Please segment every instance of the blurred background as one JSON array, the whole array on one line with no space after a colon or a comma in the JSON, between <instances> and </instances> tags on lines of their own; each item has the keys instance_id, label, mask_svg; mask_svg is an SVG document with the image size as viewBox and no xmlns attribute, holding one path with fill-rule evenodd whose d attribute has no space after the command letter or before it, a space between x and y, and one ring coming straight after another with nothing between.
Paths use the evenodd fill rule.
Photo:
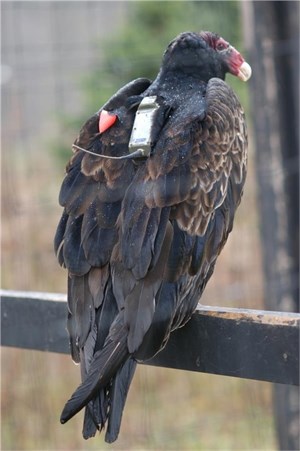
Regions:
<instances>
[{"instance_id":1,"label":"blurred background","mask_svg":"<svg viewBox=\"0 0 300 451\"><path fill-rule=\"evenodd\" d=\"M215 30L238 49L253 68L253 79L246 85L229 76L227 80L233 87L246 111L249 131L249 168L244 197L236 218L235 226L202 299L202 304L249 308L297 311L298 279L297 254L298 224L298 201L297 196L299 135L297 102L299 73L299 2L269 2L119 1L36 2L6 1L1 3L2 58L1 63L2 119L2 289L66 293L66 272L59 267L53 252L53 237L61 212L57 199L66 164L71 155L71 146L82 123L125 83L136 77L154 77L160 65L162 53L171 39L185 30ZM297 393L287 387L275 387L268 383L143 366L139 366L128 399L119 440L110 446L104 444L102 436L86 441L81 438L82 414L62 427L59 422L60 409L80 380L79 370L68 356L15 349L2 348L2 450L90 450L94 449L251 450L296 449L299 430L295 425L298 410ZM283 429L279 409L289 421Z\"/></svg>"}]
</instances>

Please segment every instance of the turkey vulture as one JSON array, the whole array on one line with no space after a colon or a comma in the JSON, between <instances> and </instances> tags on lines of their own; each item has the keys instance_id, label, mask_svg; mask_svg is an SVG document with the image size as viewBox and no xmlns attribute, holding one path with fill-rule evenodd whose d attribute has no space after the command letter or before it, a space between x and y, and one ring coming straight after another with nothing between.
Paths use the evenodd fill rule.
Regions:
<instances>
[{"instance_id":1,"label":"turkey vulture","mask_svg":"<svg viewBox=\"0 0 300 451\"><path fill-rule=\"evenodd\" d=\"M251 76L251 69L237 50L217 34L209 32L183 32L169 44L163 56L161 67L155 80L140 78L125 85L95 114L84 124L73 146L74 153L66 169L66 175L61 188L59 200L64 209L55 237L55 250L60 264L68 269L68 330L73 361L80 363L82 382L64 407L61 418L63 424L85 407L83 437L87 439L106 426L105 440L112 443L117 438L127 394L137 363L151 358L164 347L172 331L184 325L190 318L213 271L218 256L233 226L234 215L241 199L246 172L247 154L247 134L243 110L234 92L224 81L227 72L245 81Z\"/></svg>"}]
</instances>

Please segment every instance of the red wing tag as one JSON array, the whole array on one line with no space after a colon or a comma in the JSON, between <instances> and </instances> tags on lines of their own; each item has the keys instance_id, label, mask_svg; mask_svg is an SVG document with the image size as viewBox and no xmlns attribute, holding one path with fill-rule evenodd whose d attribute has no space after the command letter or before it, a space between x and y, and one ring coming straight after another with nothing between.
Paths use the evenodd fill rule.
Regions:
<instances>
[{"instance_id":1,"label":"red wing tag","mask_svg":"<svg viewBox=\"0 0 300 451\"><path fill-rule=\"evenodd\" d=\"M115 115L105 110L103 110L100 112L99 121L99 133L102 133L108 129L115 123L117 119L117 115Z\"/></svg>"}]
</instances>

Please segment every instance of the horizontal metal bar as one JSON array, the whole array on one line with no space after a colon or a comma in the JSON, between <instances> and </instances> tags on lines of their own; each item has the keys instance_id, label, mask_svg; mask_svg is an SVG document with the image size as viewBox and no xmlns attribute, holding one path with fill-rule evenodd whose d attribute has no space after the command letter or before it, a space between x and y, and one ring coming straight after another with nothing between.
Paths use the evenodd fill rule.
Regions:
<instances>
[{"instance_id":1,"label":"horizontal metal bar","mask_svg":"<svg viewBox=\"0 0 300 451\"><path fill-rule=\"evenodd\" d=\"M184 370L188 370L295 385L299 385L299 336L300 314L292 313L200 306L192 318L183 328L173 332L167 345L156 357L146 362L147 364ZM0 290L1 297L2 345L28 349L62 353L69 353L68 338L66 328L67 305L66 296L57 294L28 292L19 292Z\"/></svg>"}]
</instances>

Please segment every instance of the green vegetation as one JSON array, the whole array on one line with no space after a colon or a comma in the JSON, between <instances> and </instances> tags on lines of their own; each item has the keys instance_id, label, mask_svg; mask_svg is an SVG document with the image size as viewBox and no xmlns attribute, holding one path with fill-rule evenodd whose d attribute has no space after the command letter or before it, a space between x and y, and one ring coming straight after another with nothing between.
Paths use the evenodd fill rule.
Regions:
<instances>
[{"instance_id":1,"label":"green vegetation","mask_svg":"<svg viewBox=\"0 0 300 451\"><path fill-rule=\"evenodd\" d=\"M240 47L239 7L237 2L205 2L169 1L165 2L145 1L141 2L133 2L129 12L128 23L120 33L110 38L105 43L101 43L103 55L103 59L96 64L94 72L84 81L83 86L87 99L86 108L92 111L97 110L106 99L125 83L137 77L146 77L153 79L157 74L163 52L170 41L181 32L189 30L196 31L203 29L215 31L226 37L226 39ZM232 23L236 24L236 27L232 27Z\"/></svg>"}]
</instances>

